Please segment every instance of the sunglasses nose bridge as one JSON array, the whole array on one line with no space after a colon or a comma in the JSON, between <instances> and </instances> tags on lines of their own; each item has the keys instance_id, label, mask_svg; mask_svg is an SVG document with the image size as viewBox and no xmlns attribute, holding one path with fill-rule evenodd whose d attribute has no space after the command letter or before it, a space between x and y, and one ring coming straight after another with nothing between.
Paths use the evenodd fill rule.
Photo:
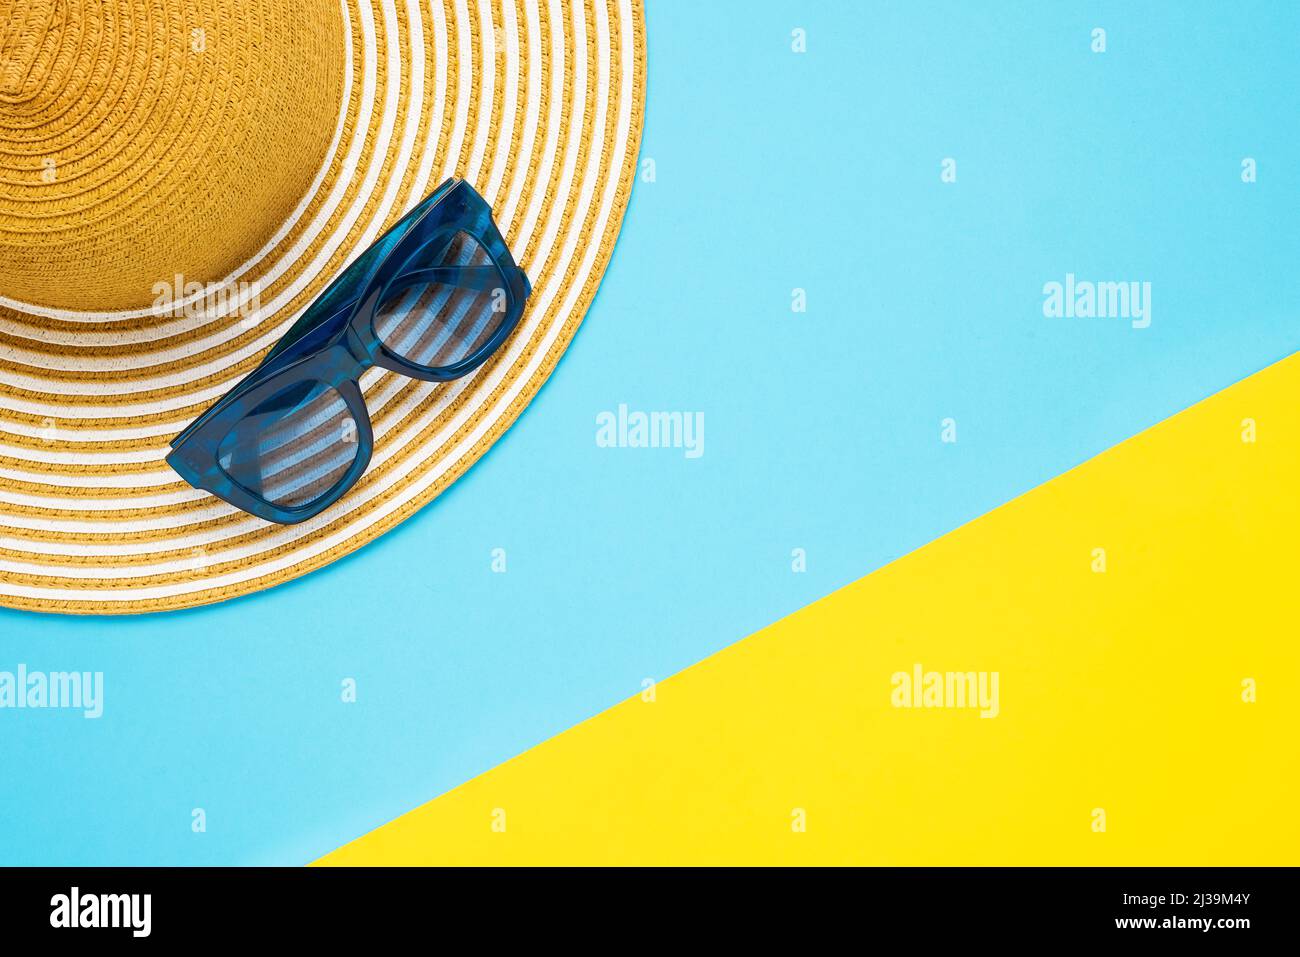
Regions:
<instances>
[{"instance_id":1,"label":"sunglasses nose bridge","mask_svg":"<svg viewBox=\"0 0 1300 957\"><path fill-rule=\"evenodd\" d=\"M350 371L350 378L357 378L367 369L374 365L373 347L370 341L358 334L354 325L349 324L341 344L349 357L355 365Z\"/></svg>"}]
</instances>

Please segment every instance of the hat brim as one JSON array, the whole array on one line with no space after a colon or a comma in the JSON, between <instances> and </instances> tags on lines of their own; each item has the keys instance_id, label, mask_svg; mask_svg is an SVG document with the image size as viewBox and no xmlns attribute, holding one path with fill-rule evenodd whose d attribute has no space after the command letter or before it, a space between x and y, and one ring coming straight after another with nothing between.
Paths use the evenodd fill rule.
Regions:
<instances>
[{"instance_id":1,"label":"hat brim","mask_svg":"<svg viewBox=\"0 0 1300 957\"><path fill-rule=\"evenodd\" d=\"M550 4L533 0L497 5L481 0L431 7L399 0L341 0L349 37L348 74L336 138L310 196L246 272L259 280L261 307L250 319L231 307L199 318L149 313L67 313L0 300L0 604L15 608L89 614L152 612L207 604L271 587L333 562L396 526L450 486L508 429L552 372L580 324L609 261L632 189L646 95L644 21L640 0L563 0L557 19ZM488 200L517 261L533 281L533 296L518 329L494 359L467 379L440 386L373 369L361 380L376 435L370 469L342 500L302 525L280 526L252 517L183 483L163 462L171 437L254 366L318 293L384 229L451 174L469 178Z\"/></svg>"}]
</instances>

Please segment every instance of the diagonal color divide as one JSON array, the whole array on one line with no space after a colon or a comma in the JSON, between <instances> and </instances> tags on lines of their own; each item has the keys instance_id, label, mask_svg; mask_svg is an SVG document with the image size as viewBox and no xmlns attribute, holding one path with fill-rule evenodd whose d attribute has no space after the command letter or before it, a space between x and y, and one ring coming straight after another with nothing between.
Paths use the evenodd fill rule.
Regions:
<instances>
[{"instance_id":1,"label":"diagonal color divide","mask_svg":"<svg viewBox=\"0 0 1300 957\"><path fill-rule=\"evenodd\" d=\"M1300 647L1297 642L1296 542L1300 537L1300 360L1299 354L1264 370L892 564L660 683L651 700L632 698L328 855L323 864L1279 864L1293 862L1300 848L1300 747ZM973 671L997 674L997 715L984 719L976 707L896 707L895 673Z\"/></svg>"}]
</instances>

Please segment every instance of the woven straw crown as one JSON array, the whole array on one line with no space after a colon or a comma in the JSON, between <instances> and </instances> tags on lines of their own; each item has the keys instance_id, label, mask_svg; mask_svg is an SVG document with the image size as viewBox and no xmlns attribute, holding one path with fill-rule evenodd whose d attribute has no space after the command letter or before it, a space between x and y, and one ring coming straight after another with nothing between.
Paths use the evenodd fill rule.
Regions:
<instances>
[{"instance_id":1,"label":"woven straw crown","mask_svg":"<svg viewBox=\"0 0 1300 957\"><path fill-rule=\"evenodd\" d=\"M15 0L0 26L0 157L4 157L0 191L0 295L31 303L70 309L118 309L150 305L155 285L178 274L205 284L220 281L257 253L305 195L325 156L340 108L344 51L343 22L334 7L291 0L209 0L197 5L178 0L105 0L98 16L81 0Z\"/></svg>"},{"instance_id":2,"label":"woven straw crown","mask_svg":"<svg viewBox=\"0 0 1300 957\"><path fill-rule=\"evenodd\" d=\"M409 516L453 482L508 428L556 365L596 291L629 199L644 102L644 34L639 0L0 0L0 605L88 613L153 611L218 601L297 577L353 550ZM487 365L465 379L442 387L371 369L361 381L376 434L371 469L341 501L300 526L271 526L183 483L163 462L170 438L251 370L319 293L388 226L451 174L465 177L482 193L534 290L520 327Z\"/></svg>"}]
</instances>

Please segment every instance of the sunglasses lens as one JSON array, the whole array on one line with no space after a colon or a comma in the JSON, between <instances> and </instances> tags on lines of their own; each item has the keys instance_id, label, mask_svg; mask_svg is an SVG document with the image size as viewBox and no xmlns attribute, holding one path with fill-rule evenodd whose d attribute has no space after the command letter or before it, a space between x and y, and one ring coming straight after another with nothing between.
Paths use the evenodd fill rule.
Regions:
<instances>
[{"instance_id":1,"label":"sunglasses lens","mask_svg":"<svg viewBox=\"0 0 1300 957\"><path fill-rule=\"evenodd\" d=\"M232 480L252 494L281 508L301 508L318 501L338 485L355 461L360 451L356 423L342 395L327 384L311 380L294 383L265 401L237 423L217 447L218 464Z\"/></svg>"},{"instance_id":2,"label":"sunglasses lens","mask_svg":"<svg viewBox=\"0 0 1300 957\"><path fill-rule=\"evenodd\" d=\"M389 351L411 364L432 370L453 366L478 354L508 316L509 297L506 282L490 256L472 236L458 231L448 244L437 243L428 258L408 263L404 276L394 283L375 315L374 331Z\"/></svg>"}]
</instances>

